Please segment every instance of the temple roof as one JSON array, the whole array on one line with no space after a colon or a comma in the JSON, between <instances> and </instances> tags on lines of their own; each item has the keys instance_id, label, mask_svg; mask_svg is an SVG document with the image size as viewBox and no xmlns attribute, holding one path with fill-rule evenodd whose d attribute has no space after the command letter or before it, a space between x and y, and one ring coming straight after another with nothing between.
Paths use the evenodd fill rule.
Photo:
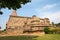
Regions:
<instances>
[{"instance_id":1,"label":"temple roof","mask_svg":"<svg viewBox=\"0 0 60 40\"><path fill-rule=\"evenodd\" d=\"M16 10L13 10L12 14L10 15L13 16L17 16Z\"/></svg>"}]
</instances>

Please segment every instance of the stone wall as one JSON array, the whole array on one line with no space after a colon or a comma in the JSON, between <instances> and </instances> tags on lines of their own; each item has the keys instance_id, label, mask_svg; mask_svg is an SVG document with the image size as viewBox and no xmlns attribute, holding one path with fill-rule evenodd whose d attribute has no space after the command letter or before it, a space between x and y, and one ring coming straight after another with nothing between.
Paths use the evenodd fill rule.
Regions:
<instances>
[{"instance_id":1,"label":"stone wall","mask_svg":"<svg viewBox=\"0 0 60 40\"><path fill-rule=\"evenodd\" d=\"M45 26L50 26L48 27L52 26L50 24L50 20L47 18L43 18L45 19L34 16L30 17L17 16L17 15L14 11L13 14L15 13L15 15L10 15L9 19L6 25L6 29L7 33L11 34L9 33L14 34L21 34L25 32L23 31L31 31L29 32L34 31L35 31L35 32L39 30L42 30L43 30ZM39 31L39 32L40 32L41 31Z\"/></svg>"}]
</instances>

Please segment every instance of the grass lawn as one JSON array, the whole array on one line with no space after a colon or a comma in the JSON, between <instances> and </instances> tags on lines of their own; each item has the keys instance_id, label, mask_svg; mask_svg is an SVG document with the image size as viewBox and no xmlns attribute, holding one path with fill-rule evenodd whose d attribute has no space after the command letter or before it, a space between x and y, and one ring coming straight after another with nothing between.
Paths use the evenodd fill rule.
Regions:
<instances>
[{"instance_id":1,"label":"grass lawn","mask_svg":"<svg viewBox=\"0 0 60 40\"><path fill-rule=\"evenodd\" d=\"M37 40L60 40L60 34L46 34L46 35L38 37L37 36Z\"/></svg>"},{"instance_id":2,"label":"grass lawn","mask_svg":"<svg viewBox=\"0 0 60 40\"><path fill-rule=\"evenodd\" d=\"M4 37L0 37L0 40L60 40L60 35L58 34L45 34L47 35L39 36L12 36Z\"/></svg>"}]
</instances>

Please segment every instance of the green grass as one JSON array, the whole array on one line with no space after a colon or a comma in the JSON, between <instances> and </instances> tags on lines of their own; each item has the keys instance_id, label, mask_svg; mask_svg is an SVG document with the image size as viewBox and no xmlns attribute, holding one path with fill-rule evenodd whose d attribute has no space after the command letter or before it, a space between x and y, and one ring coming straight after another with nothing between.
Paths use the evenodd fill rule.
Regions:
<instances>
[{"instance_id":1,"label":"green grass","mask_svg":"<svg viewBox=\"0 0 60 40\"><path fill-rule=\"evenodd\" d=\"M0 40L60 40L60 35L58 34L45 34L47 35L39 36L12 36L4 37L0 37Z\"/></svg>"},{"instance_id":2,"label":"green grass","mask_svg":"<svg viewBox=\"0 0 60 40\"><path fill-rule=\"evenodd\" d=\"M46 34L46 35L38 37L37 40L60 40L60 35L58 34Z\"/></svg>"},{"instance_id":3,"label":"green grass","mask_svg":"<svg viewBox=\"0 0 60 40\"><path fill-rule=\"evenodd\" d=\"M9 36L7 37L0 37L0 40L36 40L34 38L38 37L36 36Z\"/></svg>"}]
</instances>

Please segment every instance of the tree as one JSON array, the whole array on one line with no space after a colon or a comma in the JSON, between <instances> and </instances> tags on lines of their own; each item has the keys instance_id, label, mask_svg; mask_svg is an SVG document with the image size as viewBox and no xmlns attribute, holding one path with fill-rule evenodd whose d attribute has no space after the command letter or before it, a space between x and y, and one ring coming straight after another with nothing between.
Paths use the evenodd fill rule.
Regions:
<instances>
[{"instance_id":1,"label":"tree","mask_svg":"<svg viewBox=\"0 0 60 40\"><path fill-rule=\"evenodd\" d=\"M1 25L0 28L1 30Z\"/></svg>"},{"instance_id":2,"label":"tree","mask_svg":"<svg viewBox=\"0 0 60 40\"><path fill-rule=\"evenodd\" d=\"M20 8L21 8L22 4L24 5L29 2L31 2L31 0L0 0L0 14L2 14L1 9L2 8L6 8L7 6L8 9L12 9L16 10Z\"/></svg>"},{"instance_id":3,"label":"tree","mask_svg":"<svg viewBox=\"0 0 60 40\"><path fill-rule=\"evenodd\" d=\"M52 22L52 25L54 25L54 22Z\"/></svg>"},{"instance_id":4,"label":"tree","mask_svg":"<svg viewBox=\"0 0 60 40\"><path fill-rule=\"evenodd\" d=\"M60 23L58 23L54 25L57 27L60 28Z\"/></svg>"}]
</instances>

